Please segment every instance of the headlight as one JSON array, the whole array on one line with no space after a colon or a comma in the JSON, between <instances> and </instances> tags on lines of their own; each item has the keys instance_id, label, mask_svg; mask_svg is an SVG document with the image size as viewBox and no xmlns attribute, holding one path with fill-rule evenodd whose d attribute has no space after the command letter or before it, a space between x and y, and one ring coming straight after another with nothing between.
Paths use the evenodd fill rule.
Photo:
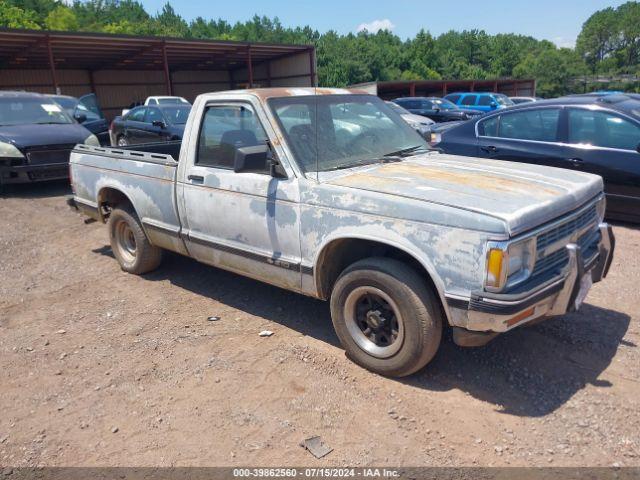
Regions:
<instances>
[{"instance_id":1,"label":"headlight","mask_svg":"<svg viewBox=\"0 0 640 480\"><path fill-rule=\"evenodd\" d=\"M441 142L441 134L439 133L432 132L430 136L430 138L429 142L432 146L437 144Z\"/></svg>"},{"instance_id":2,"label":"headlight","mask_svg":"<svg viewBox=\"0 0 640 480\"><path fill-rule=\"evenodd\" d=\"M0 142L0 157L11 158L24 158L24 156L13 144L5 142Z\"/></svg>"},{"instance_id":3,"label":"headlight","mask_svg":"<svg viewBox=\"0 0 640 480\"><path fill-rule=\"evenodd\" d=\"M87 145L91 146L95 146L99 147L100 145L100 143L98 139L95 135L91 134L85 139L84 144Z\"/></svg>"},{"instance_id":4,"label":"headlight","mask_svg":"<svg viewBox=\"0 0 640 480\"><path fill-rule=\"evenodd\" d=\"M518 242L511 243L501 242L490 242L488 246L486 264L485 289L492 292L500 292L507 286L511 287L523 282L529 278L535 265L536 247L536 238L532 238Z\"/></svg>"}]
</instances>

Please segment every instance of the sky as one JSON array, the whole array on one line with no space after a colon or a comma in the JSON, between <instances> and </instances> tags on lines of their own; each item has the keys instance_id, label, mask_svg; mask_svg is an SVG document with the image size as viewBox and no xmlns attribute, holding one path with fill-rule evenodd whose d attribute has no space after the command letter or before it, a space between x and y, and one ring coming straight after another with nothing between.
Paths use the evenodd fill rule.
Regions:
<instances>
[{"instance_id":1,"label":"sky","mask_svg":"<svg viewBox=\"0 0 640 480\"><path fill-rule=\"evenodd\" d=\"M572 47L584 21L594 12L605 7L621 5L624 1L575 0L466 0L448 1L423 0L419 2L411 0L241 0L172 0L171 3L176 11L188 21L200 16L207 18L222 18L232 23L249 19L255 14L279 18L283 25L292 27L309 25L321 32L333 29L343 34L367 27L369 31L386 27L404 39L412 37L422 28L436 35L450 30L481 29L491 34L504 33L518 33L552 41L562 47ZM154 14L161 9L166 0L141 0L149 13Z\"/></svg>"}]
</instances>

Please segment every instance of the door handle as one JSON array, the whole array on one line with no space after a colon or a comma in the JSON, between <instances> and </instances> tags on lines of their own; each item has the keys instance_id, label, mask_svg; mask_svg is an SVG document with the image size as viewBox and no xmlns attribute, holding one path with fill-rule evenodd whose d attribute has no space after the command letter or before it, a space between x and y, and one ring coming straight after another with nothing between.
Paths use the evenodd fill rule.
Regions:
<instances>
[{"instance_id":1,"label":"door handle","mask_svg":"<svg viewBox=\"0 0 640 480\"><path fill-rule=\"evenodd\" d=\"M187 179L191 181L194 183L203 183L204 181L204 177L199 175L188 175Z\"/></svg>"},{"instance_id":2,"label":"door handle","mask_svg":"<svg viewBox=\"0 0 640 480\"><path fill-rule=\"evenodd\" d=\"M491 146L485 146L481 147L481 150L488 153L496 153L498 150L498 148L494 146L490 145Z\"/></svg>"},{"instance_id":3,"label":"door handle","mask_svg":"<svg viewBox=\"0 0 640 480\"><path fill-rule=\"evenodd\" d=\"M565 160L571 163L576 166L582 163L584 161L580 158L566 158Z\"/></svg>"}]
</instances>

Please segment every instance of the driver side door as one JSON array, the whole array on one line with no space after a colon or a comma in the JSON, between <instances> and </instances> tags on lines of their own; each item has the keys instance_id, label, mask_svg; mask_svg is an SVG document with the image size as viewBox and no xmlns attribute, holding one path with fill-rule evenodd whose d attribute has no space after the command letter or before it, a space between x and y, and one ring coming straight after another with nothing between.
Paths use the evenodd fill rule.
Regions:
<instances>
[{"instance_id":1,"label":"driver side door","mask_svg":"<svg viewBox=\"0 0 640 480\"><path fill-rule=\"evenodd\" d=\"M194 160L186 168L179 185L182 189L187 247L191 255L200 261L289 289L300 290L299 188L296 177L276 178L268 172L234 172L234 160L237 149L267 143L268 138L263 123L249 103L211 103L205 107Z\"/></svg>"}]
</instances>

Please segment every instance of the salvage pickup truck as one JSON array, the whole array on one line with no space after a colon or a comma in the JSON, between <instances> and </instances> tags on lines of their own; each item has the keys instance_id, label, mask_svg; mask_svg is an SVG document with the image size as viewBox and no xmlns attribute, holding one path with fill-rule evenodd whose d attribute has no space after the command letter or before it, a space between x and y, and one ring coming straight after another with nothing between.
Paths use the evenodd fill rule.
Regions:
<instances>
[{"instance_id":1,"label":"salvage pickup truck","mask_svg":"<svg viewBox=\"0 0 640 480\"><path fill-rule=\"evenodd\" d=\"M123 270L140 275L158 268L165 249L220 268L330 302L333 326L350 359L371 370L387 376L406 376L421 369L436 355L445 326L451 326L455 343L465 346L481 346L499 333L579 308L592 284L606 276L614 250L613 230L602 220L606 205L600 176L540 166L447 155L429 149L427 142L379 98L358 91L314 88L278 88L200 94L192 108L181 144L136 146L134 150L77 145L72 153L70 166L73 191L68 203L92 218L107 223L112 250Z\"/></svg>"}]
</instances>

